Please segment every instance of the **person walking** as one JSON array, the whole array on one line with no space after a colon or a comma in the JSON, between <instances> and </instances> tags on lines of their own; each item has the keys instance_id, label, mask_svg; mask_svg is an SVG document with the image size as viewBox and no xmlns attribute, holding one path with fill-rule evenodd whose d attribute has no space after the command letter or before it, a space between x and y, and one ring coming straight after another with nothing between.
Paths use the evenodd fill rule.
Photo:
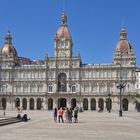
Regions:
<instances>
[{"instance_id":1,"label":"person walking","mask_svg":"<svg viewBox=\"0 0 140 140\"><path fill-rule=\"evenodd\" d=\"M54 115L53 113L54 117L54 121L57 122L57 108L54 108Z\"/></svg>"},{"instance_id":2,"label":"person walking","mask_svg":"<svg viewBox=\"0 0 140 140\"><path fill-rule=\"evenodd\" d=\"M74 111L74 123L78 123L78 110L75 106Z\"/></svg>"},{"instance_id":3,"label":"person walking","mask_svg":"<svg viewBox=\"0 0 140 140\"><path fill-rule=\"evenodd\" d=\"M63 124L64 123L63 116L64 111L62 107L58 110L58 120L60 124L60 118Z\"/></svg>"},{"instance_id":4,"label":"person walking","mask_svg":"<svg viewBox=\"0 0 140 140\"><path fill-rule=\"evenodd\" d=\"M73 112L71 108L68 110L68 119L69 123L72 123Z\"/></svg>"},{"instance_id":5,"label":"person walking","mask_svg":"<svg viewBox=\"0 0 140 140\"><path fill-rule=\"evenodd\" d=\"M63 117L64 115L64 122L67 123L68 121L68 108L65 108L64 113Z\"/></svg>"}]
</instances>

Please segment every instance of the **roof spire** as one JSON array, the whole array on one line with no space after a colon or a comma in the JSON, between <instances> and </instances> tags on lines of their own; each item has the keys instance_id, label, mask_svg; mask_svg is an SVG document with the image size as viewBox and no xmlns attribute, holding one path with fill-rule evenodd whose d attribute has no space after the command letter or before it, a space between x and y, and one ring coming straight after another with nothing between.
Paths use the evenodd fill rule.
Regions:
<instances>
[{"instance_id":1,"label":"roof spire","mask_svg":"<svg viewBox=\"0 0 140 140\"><path fill-rule=\"evenodd\" d=\"M125 29L124 23L122 23L122 28L120 34L120 40L126 40L127 34L127 33Z\"/></svg>"},{"instance_id":2,"label":"roof spire","mask_svg":"<svg viewBox=\"0 0 140 140\"><path fill-rule=\"evenodd\" d=\"M62 5L63 3L62 8L63 13L65 13L65 0L61 1L63 2Z\"/></svg>"},{"instance_id":3,"label":"roof spire","mask_svg":"<svg viewBox=\"0 0 140 140\"><path fill-rule=\"evenodd\" d=\"M64 0L62 0L62 10L61 23L62 26L66 26L67 24L67 17L65 13L65 9L66 1Z\"/></svg>"},{"instance_id":4,"label":"roof spire","mask_svg":"<svg viewBox=\"0 0 140 140\"><path fill-rule=\"evenodd\" d=\"M62 26L66 26L67 24L67 17L63 11L61 18L61 24Z\"/></svg>"},{"instance_id":5,"label":"roof spire","mask_svg":"<svg viewBox=\"0 0 140 140\"><path fill-rule=\"evenodd\" d=\"M9 29L8 31L5 38L5 44L12 44L12 38L10 34L10 33Z\"/></svg>"}]
</instances>

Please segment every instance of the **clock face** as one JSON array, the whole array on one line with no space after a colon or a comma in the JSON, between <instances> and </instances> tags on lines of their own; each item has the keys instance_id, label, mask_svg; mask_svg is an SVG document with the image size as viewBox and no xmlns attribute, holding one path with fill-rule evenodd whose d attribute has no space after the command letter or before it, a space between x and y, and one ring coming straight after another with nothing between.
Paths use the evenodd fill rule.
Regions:
<instances>
[{"instance_id":1,"label":"clock face","mask_svg":"<svg viewBox=\"0 0 140 140\"><path fill-rule=\"evenodd\" d=\"M62 50L59 54L61 54L58 56L62 57L66 57L66 53L63 51Z\"/></svg>"}]
</instances>

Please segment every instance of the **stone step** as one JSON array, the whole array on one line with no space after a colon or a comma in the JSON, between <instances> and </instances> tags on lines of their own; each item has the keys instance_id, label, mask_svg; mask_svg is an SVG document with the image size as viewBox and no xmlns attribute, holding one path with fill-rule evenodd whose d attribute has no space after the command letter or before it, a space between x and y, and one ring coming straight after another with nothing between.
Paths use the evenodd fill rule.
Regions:
<instances>
[{"instance_id":1,"label":"stone step","mask_svg":"<svg viewBox=\"0 0 140 140\"><path fill-rule=\"evenodd\" d=\"M0 119L0 126L8 125L11 124L21 122L23 121L20 119L15 118L17 117L11 117L13 118Z\"/></svg>"}]
</instances>

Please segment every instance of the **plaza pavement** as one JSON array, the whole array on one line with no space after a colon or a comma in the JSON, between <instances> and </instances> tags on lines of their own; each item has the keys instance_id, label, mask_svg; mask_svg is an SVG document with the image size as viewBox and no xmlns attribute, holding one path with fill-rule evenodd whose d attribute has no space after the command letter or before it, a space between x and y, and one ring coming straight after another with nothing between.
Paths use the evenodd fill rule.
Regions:
<instances>
[{"instance_id":1,"label":"plaza pavement","mask_svg":"<svg viewBox=\"0 0 140 140\"><path fill-rule=\"evenodd\" d=\"M136 112L123 112L123 117L118 117L118 112L114 112L110 113L106 112L99 113L95 111L86 111L82 113L79 113L79 123L71 123L73 124L65 123L54 123L53 120L53 112L51 111L23 111L23 115L25 113L27 113L31 120L27 122L23 122L9 125L0 127L0 140L140 140L140 113ZM6 111L6 116L16 116L18 112L14 111ZM0 109L0 116L1 118L3 113Z\"/></svg>"}]
</instances>

